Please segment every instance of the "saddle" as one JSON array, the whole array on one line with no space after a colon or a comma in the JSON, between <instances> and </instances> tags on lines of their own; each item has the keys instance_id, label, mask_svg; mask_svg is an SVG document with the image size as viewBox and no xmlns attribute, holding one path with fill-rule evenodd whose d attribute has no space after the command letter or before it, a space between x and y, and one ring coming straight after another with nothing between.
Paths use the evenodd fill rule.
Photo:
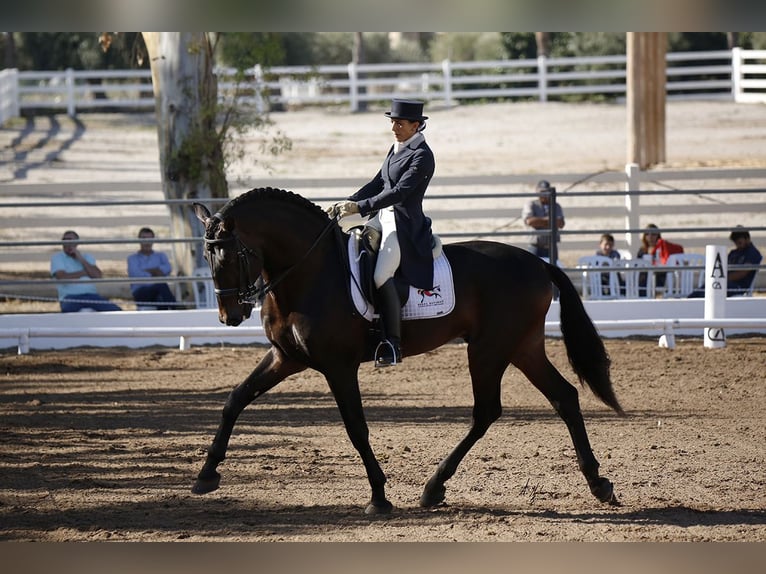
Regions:
<instances>
[{"instance_id":1,"label":"saddle","mask_svg":"<svg viewBox=\"0 0 766 574\"><path fill-rule=\"evenodd\" d=\"M377 229L369 226L357 226L349 229L350 241L355 242L354 249L357 254L359 278L359 286L365 299L373 303L376 307L380 305L378 291L374 283L374 273L383 234ZM398 277L398 273L393 277L401 305L405 304L409 297L409 287L406 282Z\"/></svg>"},{"instance_id":2,"label":"saddle","mask_svg":"<svg viewBox=\"0 0 766 574\"><path fill-rule=\"evenodd\" d=\"M369 321L373 321L377 316L375 309L380 306L379 297L374 282L374 271L382 237L378 230L364 226L357 226L350 229L347 246L350 277L349 288L356 310ZM434 286L431 290L419 289L411 286L397 274L393 279L402 305L402 320L418 319L442 316L448 314L453 310L455 302L454 286L450 264L442 251L442 245L438 237L434 235Z\"/></svg>"}]
</instances>

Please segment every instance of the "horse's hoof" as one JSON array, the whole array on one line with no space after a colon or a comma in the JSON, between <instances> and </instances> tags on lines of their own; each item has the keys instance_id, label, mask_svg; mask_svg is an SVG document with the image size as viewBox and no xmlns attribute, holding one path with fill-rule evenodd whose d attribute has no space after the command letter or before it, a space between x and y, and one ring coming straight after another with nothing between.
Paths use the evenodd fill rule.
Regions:
<instances>
[{"instance_id":1,"label":"horse's hoof","mask_svg":"<svg viewBox=\"0 0 766 574\"><path fill-rule=\"evenodd\" d=\"M365 509L365 515L384 515L392 513L393 506L388 500L384 500L383 504L370 502Z\"/></svg>"},{"instance_id":2,"label":"horse's hoof","mask_svg":"<svg viewBox=\"0 0 766 574\"><path fill-rule=\"evenodd\" d=\"M446 486L441 485L433 488L426 487L420 499L420 506L426 508L434 507L444 502L446 493Z\"/></svg>"},{"instance_id":3,"label":"horse's hoof","mask_svg":"<svg viewBox=\"0 0 766 574\"><path fill-rule=\"evenodd\" d=\"M619 501L614 492L613 484L608 480L604 478L601 478L596 486L595 486L590 490L593 494L600 502L609 504L613 506L620 506Z\"/></svg>"},{"instance_id":4,"label":"horse's hoof","mask_svg":"<svg viewBox=\"0 0 766 574\"><path fill-rule=\"evenodd\" d=\"M200 495L209 493L218 489L220 482L220 474L216 472L212 478L198 478L190 491L195 494Z\"/></svg>"}]
</instances>

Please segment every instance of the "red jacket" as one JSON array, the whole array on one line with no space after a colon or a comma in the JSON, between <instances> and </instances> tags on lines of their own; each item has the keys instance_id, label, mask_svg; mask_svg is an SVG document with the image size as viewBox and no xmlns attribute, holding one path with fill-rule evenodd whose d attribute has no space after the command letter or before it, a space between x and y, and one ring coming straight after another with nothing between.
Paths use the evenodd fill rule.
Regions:
<instances>
[{"instance_id":1,"label":"red jacket","mask_svg":"<svg viewBox=\"0 0 766 574\"><path fill-rule=\"evenodd\" d=\"M668 241L662 238L659 238L656 243L654 250L650 251L654 258L664 265L667 264L668 257L672 254L679 253L683 253L684 249L682 245Z\"/></svg>"}]
</instances>

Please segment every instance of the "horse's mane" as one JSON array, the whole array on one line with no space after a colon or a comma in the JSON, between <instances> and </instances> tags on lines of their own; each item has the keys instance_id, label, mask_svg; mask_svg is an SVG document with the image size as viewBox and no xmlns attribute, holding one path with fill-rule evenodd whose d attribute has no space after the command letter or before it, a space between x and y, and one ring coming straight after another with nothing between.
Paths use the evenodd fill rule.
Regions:
<instances>
[{"instance_id":1,"label":"horse's mane","mask_svg":"<svg viewBox=\"0 0 766 574\"><path fill-rule=\"evenodd\" d=\"M329 220L328 216L321 207L302 196L293 192L276 188L267 187L252 189L230 200L220 211L221 215L225 216L229 211L238 209L243 206L261 200L274 200L289 203L298 206L322 216L323 220Z\"/></svg>"}]
</instances>

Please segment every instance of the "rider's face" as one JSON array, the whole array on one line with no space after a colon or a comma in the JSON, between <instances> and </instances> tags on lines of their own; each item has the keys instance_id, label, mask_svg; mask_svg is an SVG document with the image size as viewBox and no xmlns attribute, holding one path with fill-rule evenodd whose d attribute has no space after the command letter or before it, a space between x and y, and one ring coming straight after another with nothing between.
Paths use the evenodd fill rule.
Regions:
<instances>
[{"instance_id":1,"label":"rider's face","mask_svg":"<svg viewBox=\"0 0 766 574\"><path fill-rule=\"evenodd\" d=\"M403 119L395 118L391 118L391 129L397 142L403 142L407 140L415 134L419 126L419 122L415 122Z\"/></svg>"}]
</instances>

